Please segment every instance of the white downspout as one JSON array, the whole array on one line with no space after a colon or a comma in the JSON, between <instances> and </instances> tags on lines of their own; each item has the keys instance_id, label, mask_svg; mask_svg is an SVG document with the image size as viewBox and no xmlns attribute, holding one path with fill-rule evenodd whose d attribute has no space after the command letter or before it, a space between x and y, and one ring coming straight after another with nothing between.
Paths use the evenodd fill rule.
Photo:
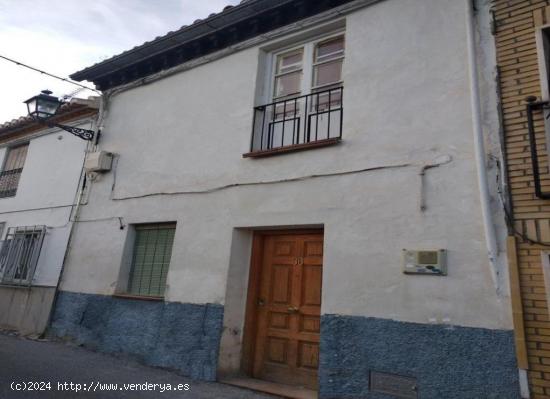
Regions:
<instances>
[{"instance_id":1,"label":"white downspout","mask_svg":"<svg viewBox=\"0 0 550 399\"><path fill-rule=\"evenodd\" d=\"M72 221L63 260L56 284L54 297L48 318L47 327L48 329L51 325L58 298L68 256L70 252L74 237L75 230L77 227L79 215L82 203L82 199L84 194L84 187L80 179L76 198L76 202L69 215L68 224ZM103 94L100 98L100 104L98 112L98 116L95 128L96 132L100 131L102 126L105 112L106 101ZM97 142L98 138L97 134L93 141L87 142L81 174L85 174L84 165L85 160L89 153L97 148Z\"/></svg>"},{"instance_id":2,"label":"white downspout","mask_svg":"<svg viewBox=\"0 0 550 399\"><path fill-rule=\"evenodd\" d=\"M491 215L490 202L486 165L484 142L481 117L481 109L479 93L479 84L477 66L476 41L474 23L474 0L465 0L466 4L466 11L467 43L470 84L470 89L472 116L474 139L475 155L477 167L478 183L480 192L481 206L487 249L489 258L491 265L491 272L497 291L499 295L499 286L497 268L497 263L498 249L495 231ZM519 374L520 393L522 398L529 398L530 396L526 370L518 368Z\"/></svg>"},{"instance_id":3,"label":"white downspout","mask_svg":"<svg viewBox=\"0 0 550 399\"><path fill-rule=\"evenodd\" d=\"M499 292L499 286L497 270L497 262L498 250L496 236L491 214L489 193L484 142L481 115L481 109L479 93L479 84L477 66L476 43L474 21L473 0L465 0L467 13L466 17L467 37L468 65L469 67L471 106L474 140L475 158L476 159L478 183L480 194L482 217L488 255L491 266L491 272L497 292Z\"/></svg>"}]
</instances>

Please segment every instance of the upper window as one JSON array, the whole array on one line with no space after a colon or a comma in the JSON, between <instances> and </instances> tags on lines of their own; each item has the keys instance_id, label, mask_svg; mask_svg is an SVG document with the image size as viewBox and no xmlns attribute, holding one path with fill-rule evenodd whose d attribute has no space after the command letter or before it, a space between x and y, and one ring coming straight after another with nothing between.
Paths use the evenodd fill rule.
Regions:
<instances>
[{"instance_id":1,"label":"upper window","mask_svg":"<svg viewBox=\"0 0 550 399\"><path fill-rule=\"evenodd\" d=\"M276 54L273 82L274 93L273 97L274 101L287 97L293 97L297 95L318 92L331 87L342 85L342 68L345 52L345 45L344 36L337 37L306 44L298 48Z\"/></svg>"},{"instance_id":2,"label":"upper window","mask_svg":"<svg viewBox=\"0 0 550 399\"><path fill-rule=\"evenodd\" d=\"M343 92L343 81L342 74L345 55L345 35L336 35L272 54L272 73L269 77L270 103L255 108L254 123L251 152L245 156L256 156L266 153L281 152L281 150L302 148L335 142L341 138L343 108L342 104Z\"/></svg>"},{"instance_id":3,"label":"upper window","mask_svg":"<svg viewBox=\"0 0 550 399\"><path fill-rule=\"evenodd\" d=\"M166 285L166 280L171 256L174 237L176 228L175 224L155 224L151 225L139 225L135 226L135 239L132 263L128 284L128 293L134 295L142 296L163 297Z\"/></svg>"},{"instance_id":4,"label":"upper window","mask_svg":"<svg viewBox=\"0 0 550 399\"><path fill-rule=\"evenodd\" d=\"M3 169L0 173L0 198L11 197L15 196L16 194L20 178L26 158L28 148L28 144L26 144L8 149L5 160Z\"/></svg>"}]
</instances>

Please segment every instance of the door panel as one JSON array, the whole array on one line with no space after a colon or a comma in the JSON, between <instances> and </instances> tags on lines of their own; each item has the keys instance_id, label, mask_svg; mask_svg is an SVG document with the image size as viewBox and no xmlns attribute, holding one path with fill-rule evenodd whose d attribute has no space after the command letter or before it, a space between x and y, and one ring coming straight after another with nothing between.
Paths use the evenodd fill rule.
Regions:
<instances>
[{"instance_id":1,"label":"door panel","mask_svg":"<svg viewBox=\"0 0 550 399\"><path fill-rule=\"evenodd\" d=\"M281 383L303 386L312 389L317 389L317 371L319 363L320 308L321 304L323 237L322 233L302 234L290 234L267 235L264 237L260 276L260 286L258 298L256 342L253 363L253 377Z\"/></svg>"},{"instance_id":2,"label":"door panel","mask_svg":"<svg viewBox=\"0 0 550 399\"><path fill-rule=\"evenodd\" d=\"M291 300L292 288L292 269L291 265L283 265L277 264L272 266L272 274L271 279L272 283L271 298L271 304L276 304L289 305Z\"/></svg>"}]
</instances>

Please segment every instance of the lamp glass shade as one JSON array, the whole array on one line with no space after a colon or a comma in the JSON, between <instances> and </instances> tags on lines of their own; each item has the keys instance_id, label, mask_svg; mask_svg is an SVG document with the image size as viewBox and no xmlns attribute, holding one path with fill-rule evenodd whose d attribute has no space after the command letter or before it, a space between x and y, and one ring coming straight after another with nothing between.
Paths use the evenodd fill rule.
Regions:
<instances>
[{"instance_id":1,"label":"lamp glass shade","mask_svg":"<svg viewBox=\"0 0 550 399\"><path fill-rule=\"evenodd\" d=\"M31 98L25 102L27 105L29 115L41 119L47 119L55 115L60 107L61 103L58 98L47 94L42 93L38 95Z\"/></svg>"}]
</instances>

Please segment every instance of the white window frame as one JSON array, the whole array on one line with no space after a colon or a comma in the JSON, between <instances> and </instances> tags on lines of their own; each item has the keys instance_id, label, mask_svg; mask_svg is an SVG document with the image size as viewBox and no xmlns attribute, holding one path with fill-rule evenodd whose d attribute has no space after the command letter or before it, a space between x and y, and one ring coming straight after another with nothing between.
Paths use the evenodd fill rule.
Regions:
<instances>
[{"instance_id":1,"label":"white window frame","mask_svg":"<svg viewBox=\"0 0 550 399\"><path fill-rule=\"evenodd\" d=\"M318 44L327 41L329 41L334 38L341 37L339 36L324 39L320 41L315 42L313 46L312 52L311 83L311 92L328 88L335 86L343 86L343 63L345 62L346 50L346 46L345 35L340 35L344 37L344 46L343 53L341 56L322 61L316 61L315 50ZM339 81L316 86L314 84L315 76L314 72L314 68L321 65L330 63L341 60L342 60L342 65L341 78ZM328 54L328 56L339 53L337 52ZM327 57L327 55L324 56Z\"/></svg>"},{"instance_id":2,"label":"white window frame","mask_svg":"<svg viewBox=\"0 0 550 399\"><path fill-rule=\"evenodd\" d=\"M267 91L264 103L269 103L281 100L285 98L291 98L311 94L315 91L324 88L328 88L332 86L344 86L344 66L342 69L342 77L340 81L326 85L314 87L314 78L313 69L316 64L314 59L316 46L320 43L342 36L344 37L344 54L341 58L345 61L346 55L346 33L344 29L327 34L319 35L312 39L305 40L295 44L273 51L268 54L269 59L268 63L269 67L266 76L266 83ZM280 97L275 97L275 80L277 68L277 61L279 56L300 49L303 48L302 75L301 90L298 94ZM334 59L329 60L334 62Z\"/></svg>"},{"instance_id":3,"label":"white window frame","mask_svg":"<svg viewBox=\"0 0 550 399\"><path fill-rule=\"evenodd\" d=\"M294 96L299 96L303 90L303 84L305 69L305 60L306 54L303 47L300 46L286 51L279 52L273 56L273 60L271 82L271 98L273 102L286 98L291 98ZM302 79L300 88L300 92L292 93L288 95L278 96L277 97L275 91L276 87L276 83L277 78L290 74L297 72L298 71L302 71ZM287 72L279 73L277 72L278 68L278 59L280 56L287 55L296 54L300 52L302 53L302 60L300 69L292 70Z\"/></svg>"}]
</instances>

